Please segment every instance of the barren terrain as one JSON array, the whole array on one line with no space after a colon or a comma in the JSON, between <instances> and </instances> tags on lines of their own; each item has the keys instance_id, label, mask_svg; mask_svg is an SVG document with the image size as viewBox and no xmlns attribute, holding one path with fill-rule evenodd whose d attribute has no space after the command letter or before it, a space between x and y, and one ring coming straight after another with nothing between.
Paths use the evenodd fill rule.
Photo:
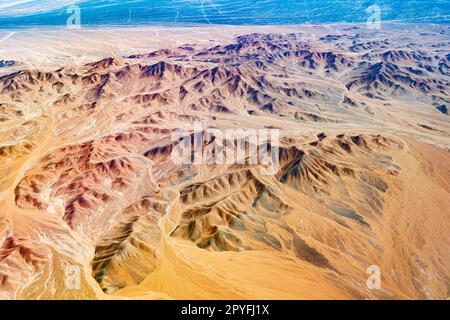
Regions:
<instances>
[{"instance_id":1,"label":"barren terrain","mask_svg":"<svg viewBox=\"0 0 450 320\"><path fill-rule=\"evenodd\" d=\"M242 27L167 29L19 30L0 45L0 162L0 299L444 299L450 296L450 125L448 111L450 104L450 29L446 26L387 26L380 30L367 30L364 25L326 25L294 27ZM273 171L245 159L240 164L176 163L171 155L181 143L172 137L181 128L188 139L195 139L195 123L202 123L203 130L252 129L279 130L278 166ZM366 285L368 266L380 266L382 289L370 290ZM67 288L67 268L73 266L80 269L80 289ZM228 139L225 148L240 146L247 150L253 146ZM206 134L200 148L205 152L213 141ZM257 141L256 149L264 143L275 149L275 141Z\"/></svg>"}]
</instances>

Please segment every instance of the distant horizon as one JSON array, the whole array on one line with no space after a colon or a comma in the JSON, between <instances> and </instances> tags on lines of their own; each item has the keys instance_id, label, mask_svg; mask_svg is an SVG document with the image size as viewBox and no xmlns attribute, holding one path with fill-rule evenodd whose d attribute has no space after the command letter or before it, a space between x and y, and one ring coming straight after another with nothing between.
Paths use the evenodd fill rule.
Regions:
<instances>
[{"instance_id":1,"label":"distant horizon","mask_svg":"<svg viewBox=\"0 0 450 320\"><path fill-rule=\"evenodd\" d=\"M279 25L353 23L365 23L372 13L368 9L374 6L380 13L382 22L403 23L449 24L450 2L443 0L434 0L423 3L398 0L381 0L377 1L355 0L262 0L258 1L242 0L231 1L227 0L136 0L132 1L100 0L73 1L67 0L50 1L44 0L28 0L25 4L20 1L0 0L0 28L47 26L65 26L74 9L79 11L81 25L88 26L104 26L111 25L124 26L151 25L158 24L163 25L192 24L205 25L209 24L218 25Z\"/></svg>"},{"instance_id":2,"label":"distant horizon","mask_svg":"<svg viewBox=\"0 0 450 320\"><path fill-rule=\"evenodd\" d=\"M238 25L228 24L214 24L192 23L169 23L147 22L149 23L129 24L86 24L82 25L80 29L71 29L64 25L27 25L7 26L0 25L0 31L28 30L39 29L77 31L89 30L105 28L142 28L152 27L161 28L188 28L229 27L265 27L276 26L280 27L325 26L364 26L366 22L315 22L284 24L279 24L275 25L269 24L254 25L250 24L242 24ZM414 22L403 22L385 21L384 25L397 26L407 25L414 26L441 26L448 25L450 28L450 22L441 23L431 22L424 23Z\"/></svg>"}]
</instances>

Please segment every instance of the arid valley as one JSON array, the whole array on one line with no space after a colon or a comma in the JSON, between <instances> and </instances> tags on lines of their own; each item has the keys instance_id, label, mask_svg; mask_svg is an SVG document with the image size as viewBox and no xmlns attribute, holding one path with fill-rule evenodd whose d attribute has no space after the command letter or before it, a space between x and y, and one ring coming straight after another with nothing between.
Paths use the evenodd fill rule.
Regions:
<instances>
[{"instance_id":1,"label":"arid valley","mask_svg":"<svg viewBox=\"0 0 450 320\"><path fill-rule=\"evenodd\" d=\"M448 299L450 295L450 76L450 28L445 25L384 25L382 30L368 30L364 24L288 26L159 28L155 27L14 30L1 32L0 55L0 299ZM208 157L192 163L174 161L173 153L181 146L182 139L194 141L198 135L196 124L201 124L200 154ZM207 133L231 130L276 132L277 140L228 137L213 138ZM252 162L248 151L265 147L276 151L277 166L268 171L268 163ZM243 158L232 162L209 161L220 156L209 147L219 140L225 151L242 148ZM367 285L369 266L379 267L382 287L374 289ZM78 275L77 287L68 287L67 269ZM193 153L183 155L192 160Z\"/></svg>"}]
</instances>

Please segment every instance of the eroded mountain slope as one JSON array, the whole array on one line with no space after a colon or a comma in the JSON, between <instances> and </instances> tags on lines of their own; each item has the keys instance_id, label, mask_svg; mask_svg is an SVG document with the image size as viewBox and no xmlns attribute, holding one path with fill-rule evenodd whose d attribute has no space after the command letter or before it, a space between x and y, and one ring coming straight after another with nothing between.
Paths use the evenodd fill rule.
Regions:
<instances>
[{"instance_id":1,"label":"eroded mountain slope","mask_svg":"<svg viewBox=\"0 0 450 320\"><path fill-rule=\"evenodd\" d=\"M107 58L81 66L68 65L55 70L23 70L0 78L0 298L256 298L351 298L448 298L450 253L449 151L448 96L448 44L437 45L449 30L431 30L429 39L411 48L410 40L392 31L389 35L355 29L338 29L335 36L324 32L316 41L306 41L301 33L265 34L257 33L238 36L234 42L210 47L187 44L167 50ZM243 145L238 137L211 137L211 132L228 130L276 130L280 141L247 139ZM200 132L200 152L209 161L175 162L173 156L184 140L195 141ZM268 147L280 161L274 169L253 161L246 151ZM241 148L245 156L236 163L218 163L218 153L211 153L211 144L222 142L226 153ZM369 290L366 285L368 265L382 268L382 290ZM74 266L80 270L80 290L67 288L67 269ZM195 152L187 152L184 159L196 159Z\"/></svg>"}]
</instances>

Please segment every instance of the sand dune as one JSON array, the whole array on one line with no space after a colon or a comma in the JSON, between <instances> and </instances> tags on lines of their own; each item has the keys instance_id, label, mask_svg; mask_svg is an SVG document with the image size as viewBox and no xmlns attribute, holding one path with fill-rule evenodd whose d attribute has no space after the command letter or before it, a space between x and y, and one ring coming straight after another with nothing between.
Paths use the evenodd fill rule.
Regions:
<instances>
[{"instance_id":1,"label":"sand dune","mask_svg":"<svg viewBox=\"0 0 450 320\"><path fill-rule=\"evenodd\" d=\"M450 171L449 162L450 130L447 111L449 100L449 51L445 28L432 26L406 34L394 27L377 33L357 25L265 28L189 29L178 36L170 30L160 29L156 38L148 37L154 30L137 29L135 38L125 36L130 30L85 30L76 38L71 31L44 31L32 60L11 50L1 61L30 61L27 69L20 64L4 63L0 85L0 299L446 299L450 288ZM273 136L241 143L238 137L211 135L229 129L276 130L279 142ZM381 268L382 288L374 291L366 286L367 268L373 264ZM255 161L247 152L265 147L276 154L277 165ZM178 163L173 156L185 141L195 141L200 133L199 151L189 150ZM234 163L220 162L220 154L210 146L220 143L225 157L235 148L244 155ZM69 35L74 40L65 45L74 48L72 55L65 49L43 52ZM67 287L67 269L79 270L79 289ZM113 45L105 49L93 41L100 38ZM32 36L29 30L14 39L19 42ZM195 160L199 153L202 161L189 164L185 160ZM50 54L56 59L44 60Z\"/></svg>"}]
</instances>

